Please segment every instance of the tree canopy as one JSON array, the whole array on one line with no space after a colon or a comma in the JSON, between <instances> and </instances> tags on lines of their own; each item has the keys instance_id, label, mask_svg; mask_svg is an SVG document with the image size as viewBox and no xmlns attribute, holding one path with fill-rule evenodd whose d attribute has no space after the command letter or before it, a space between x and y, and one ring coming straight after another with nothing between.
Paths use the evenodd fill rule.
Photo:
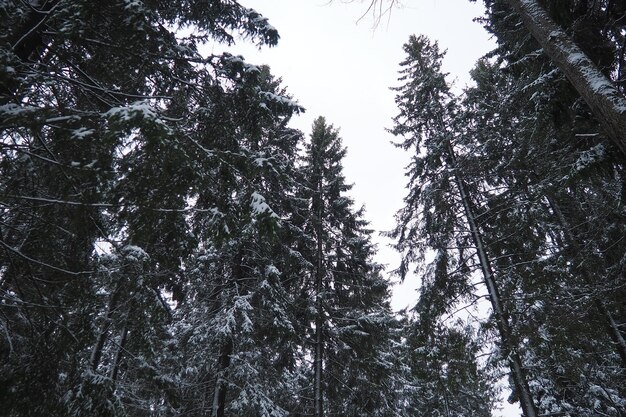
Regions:
<instances>
[{"instance_id":1,"label":"tree canopy","mask_svg":"<svg viewBox=\"0 0 626 417\"><path fill-rule=\"evenodd\" d=\"M624 25L626 3L614 0L569 2L486 0L482 23L498 45L477 62L471 73L473 84L455 94L441 66L446 54L424 35L409 37L395 90L397 113L389 130L411 159L406 171L406 196L390 235L403 261L394 270L399 279L420 279L419 295L410 311L391 311L392 282L378 258L374 235L365 210L356 203L343 168L347 152L338 127L318 116L307 134L292 127L291 120L305 110L270 69L228 52L207 54L207 44L222 50L240 41L271 48L281 37L265 16L235 0L137 1L0 0L0 239L0 415L13 416L458 416L493 416L500 397L499 386L505 381L509 402L518 402L524 416L626 416L626 183L624 167ZM379 19L396 1L364 2ZM483 315L465 314L475 306Z\"/></svg>"}]
</instances>

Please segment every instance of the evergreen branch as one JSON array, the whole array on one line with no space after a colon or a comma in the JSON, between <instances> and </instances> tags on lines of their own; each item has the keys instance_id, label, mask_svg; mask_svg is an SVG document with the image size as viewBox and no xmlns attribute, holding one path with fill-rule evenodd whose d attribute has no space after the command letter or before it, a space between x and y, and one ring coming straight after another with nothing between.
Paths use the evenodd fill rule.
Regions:
<instances>
[{"instance_id":1,"label":"evergreen branch","mask_svg":"<svg viewBox=\"0 0 626 417\"><path fill-rule=\"evenodd\" d=\"M49 264L31 257L14 248L6 243L2 240L0 240L0 245L9 251L30 262L44 267L49 269L69 275L75 276L79 276L92 274L96 271L72 271ZM57 284L60 283L56 281L46 280L31 276L31 278L37 281L53 284Z\"/></svg>"},{"instance_id":2,"label":"evergreen branch","mask_svg":"<svg viewBox=\"0 0 626 417\"><path fill-rule=\"evenodd\" d=\"M213 213L215 209L203 209L191 207L181 209L171 208L163 208L129 204L95 203L86 203L74 201L53 199L27 196L5 195L6 198L30 201L35 201L43 203L85 207L104 208L116 208L139 209L148 210L158 212L164 212L185 213L190 212Z\"/></svg>"}]
</instances>

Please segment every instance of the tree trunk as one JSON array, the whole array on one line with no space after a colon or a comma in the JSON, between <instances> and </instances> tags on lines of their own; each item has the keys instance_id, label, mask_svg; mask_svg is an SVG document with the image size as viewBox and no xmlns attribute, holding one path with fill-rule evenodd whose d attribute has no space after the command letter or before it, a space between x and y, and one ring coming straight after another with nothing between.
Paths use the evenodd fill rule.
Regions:
<instances>
[{"instance_id":1,"label":"tree trunk","mask_svg":"<svg viewBox=\"0 0 626 417\"><path fill-rule=\"evenodd\" d=\"M230 356L233 351L233 343L231 339L228 339L221 349L219 361L220 374L217 379L214 395L212 413L212 417L225 417L225 408L227 389L227 382L224 375L230 364Z\"/></svg>"},{"instance_id":2,"label":"tree trunk","mask_svg":"<svg viewBox=\"0 0 626 417\"><path fill-rule=\"evenodd\" d=\"M316 288L316 306L315 339L314 372L314 398L315 408L314 417L323 417L322 373L323 369L323 337L322 333L323 329L323 306L322 299L323 277L323 258L322 235L322 223L323 209L321 184L318 184L318 207L316 231L317 237L317 256L316 279L315 290Z\"/></svg>"},{"instance_id":3,"label":"tree trunk","mask_svg":"<svg viewBox=\"0 0 626 417\"><path fill-rule=\"evenodd\" d=\"M220 350L220 355L218 361L218 374L215 387L211 415L213 417L225 417L226 400L228 385L226 378L226 374L229 367L234 348L234 342L232 334L224 342ZM237 288L238 293L246 294L248 292L243 281L243 271L242 267L243 261L243 248L240 246L237 250L232 265L232 282ZM222 298L221 309L225 307L225 302ZM242 288L238 288L241 284Z\"/></svg>"},{"instance_id":4,"label":"tree trunk","mask_svg":"<svg viewBox=\"0 0 626 417\"><path fill-rule=\"evenodd\" d=\"M120 342L118 348L118 349L111 372L110 377L114 385L115 385L119 373L119 369L123 353L127 338L128 332L128 325L127 321L124 325L120 338Z\"/></svg>"},{"instance_id":5,"label":"tree trunk","mask_svg":"<svg viewBox=\"0 0 626 417\"><path fill-rule=\"evenodd\" d=\"M112 294L108 304L104 322L103 323L90 358L90 368L95 372L99 364L108 334L108 332L114 312L117 307L117 303L121 288L121 281Z\"/></svg>"},{"instance_id":6,"label":"tree trunk","mask_svg":"<svg viewBox=\"0 0 626 417\"><path fill-rule=\"evenodd\" d=\"M621 151L626 157L626 100L613 84L596 66L576 44L550 17L537 0L506 0L511 7L519 14L526 27L543 49L546 54L557 67L563 72L580 95L585 101L609 138Z\"/></svg>"},{"instance_id":7,"label":"tree trunk","mask_svg":"<svg viewBox=\"0 0 626 417\"><path fill-rule=\"evenodd\" d=\"M525 417L538 417L538 412L529 389L521 359L514 344L507 314L501 302L499 291L493 276L491 264L486 252L475 218L474 209L469 197L467 187L457 168L455 155L452 146L448 141L447 146L449 162L455 171L454 177L459 190L466 217L477 252L481 269L488 291L489 297L496 320L497 328L500 335L502 351L508 362L522 410Z\"/></svg>"}]
</instances>

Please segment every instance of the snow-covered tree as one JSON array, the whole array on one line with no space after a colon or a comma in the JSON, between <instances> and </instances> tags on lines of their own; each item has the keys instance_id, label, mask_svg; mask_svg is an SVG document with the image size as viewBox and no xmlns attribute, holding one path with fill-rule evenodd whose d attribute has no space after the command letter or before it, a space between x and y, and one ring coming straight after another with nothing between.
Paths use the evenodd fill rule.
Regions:
<instances>
[{"instance_id":1,"label":"snow-covered tree","mask_svg":"<svg viewBox=\"0 0 626 417\"><path fill-rule=\"evenodd\" d=\"M402 63L401 80L405 84L397 88L396 102L400 111L394 120L395 124L391 132L404 138L397 146L413 152L407 175L409 182L405 206L397 213L397 225L390 235L398 240L396 246L404 258L398 272L403 278L411 265L417 263L420 270L424 271L418 311L426 329L433 329L442 315L452 313L462 301L476 302L477 297L474 270L467 265L474 262L486 288L493 312L493 323L497 331L498 345L509 368L514 389L520 396L522 408L527 416L536 416L536 407L529 389L524 365L521 358L520 347L510 321L511 311L502 300L502 286L494 274L492 257L479 222L477 207L481 200L478 186L481 179L471 176L459 162L458 151L471 153L459 146L462 132L458 129L459 105L451 93L441 69L442 54L436 44L423 37L412 36L404 47L408 58ZM423 267L425 258L431 252L434 258L427 271Z\"/></svg>"},{"instance_id":2,"label":"snow-covered tree","mask_svg":"<svg viewBox=\"0 0 626 417\"><path fill-rule=\"evenodd\" d=\"M174 404L179 386L172 354L172 306L184 304L187 268L204 241L193 225L219 218L218 202L235 196L215 198L219 168L229 167L224 174L249 182L253 173L237 171L242 159L246 168L271 170L272 149L249 148L239 141L250 132L267 139L262 130L281 123L299 107L269 86L260 86L266 71L230 54L207 56L197 51L200 44L211 42L233 43L239 36L261 44L275 45L279 34L260 14L233 1L135 2L10 1L1 3L0 128L0 325L3 331L0 340L0 402L8 415L145 415L157 413L166 415L181 404ZM241 207L248 207L248 216L268 216L249 207L262 207L263 192L250 184L239 196ZM220 233L214 234L209 245L219 241Z\"/></svg>"},{"instance_id":3,"label":"snow-covered tree","mask_svg":"<svg viewBox=\"0 0 626 417\"><path fill-rule=\"evenodd\" d=\"M310 140L306 146L302 169L304 188L301 195L310 205L302 220L302 228L314 237L305 252L312 266L309 272L308 294L311 298L311 313L308 318L313 326L309 348L313 359L312 386L311 392L314 402L311 412L317 416L328 415L366 415L379 416L394 415L396 396L393 390L393 339L398 338L392 334L399 326L389 307L389 283L381 276L381 267L372 260L375 251L366 222L363 218L363 209L355 210L353 201L347 194L351 187L344 178L342 163L346 153L337 129L320 117L314 121Z\"/></svg>"}]
</instances>

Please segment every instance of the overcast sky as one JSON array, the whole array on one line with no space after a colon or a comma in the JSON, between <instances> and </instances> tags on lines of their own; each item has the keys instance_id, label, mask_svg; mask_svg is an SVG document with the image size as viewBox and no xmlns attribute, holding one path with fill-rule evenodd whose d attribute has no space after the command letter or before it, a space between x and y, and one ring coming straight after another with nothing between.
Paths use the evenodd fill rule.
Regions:
<instances>
[{"instance_id":1,"label":"overcast sky","mask_svg":"<svg viewBox=\"0 0 626 417\"><path fill-rule=\"evenodd\" d=\"M229 51L240 54L250 63L270 65L273 75L283 78L283 84L299 103L306 108L306 112L293 120L292 125L309 135L312 122L319 115L338 128L348 153L343 166L348 182L354 183L352 194L357 206L365 205L367 219L376 232L375 239L379 246L377 261L387 265L389 270L398 266L399 258L388 246L390 241L379 236L377 232L392 229L394 213L401 207L405 189L404 169L409 156L391 145L393 138L385 129L392 126L391 119L397 112L391 87L400 85L398 78L399 63L405 58L402 47L411 34L423 34L438 42L442 50L448 50L442 67L459 92L469 81L469 72L476 60L494 47L494 43L479 23L473 22L483 11L481 2L471 3L467 0L404 0L403 8L396 8L374 29L371 15L361 18L366 9L366 3L333 0L239 0L245 6L255 9L269 19L269 23L278 29L281 39L277 47L259 49L241 42ZM393 307L399 309L414 305L419 278L413 277L394 290ZM508 417L520 415L518 408L505 404L505 409L494 414Z\"/></svg>"},{"instance_id":2,"label":"overcast sky","mask_svg":"<svg viewBox=\"0 0 626 417\"><path fill-rule=\"evenodd\" d=\"M344 144L349 150L343 167L348 181L355 184L352 195L358 205L365 204L366 217L377 232L392 229L394 213L401 207L405 189L404 167L409 155L389 144L394 138L384 130L392 126L391 119L397 112L391 87L400 85L398 78L399 63L405 58L402 47L411 34L423 34L439 42L440 47L448 51L443 67L459 90L469 82L468 74L477 59L493 48L493 43L480 24L473 21L482 11L482 5L464 0L405 0L403 8L396 8L374 30L371 14L359 19L366 10L366 3L318 0L240 0L243 4L262 13L281 34L278 47L257 49L242 42L231 51L243 55L251 64L269 64L275 76L280 76L288 90L307 111L293 121L293 125L308 134L313 120L320 115L339 129ZM415 303L416 278L409 280L403 289L394 293L394 307L398 309ZM376 234L379 247L379 262L388 265L390 270L398 266L398 257L386 246L390 243Z\"/></svg>"}]
</instances>

